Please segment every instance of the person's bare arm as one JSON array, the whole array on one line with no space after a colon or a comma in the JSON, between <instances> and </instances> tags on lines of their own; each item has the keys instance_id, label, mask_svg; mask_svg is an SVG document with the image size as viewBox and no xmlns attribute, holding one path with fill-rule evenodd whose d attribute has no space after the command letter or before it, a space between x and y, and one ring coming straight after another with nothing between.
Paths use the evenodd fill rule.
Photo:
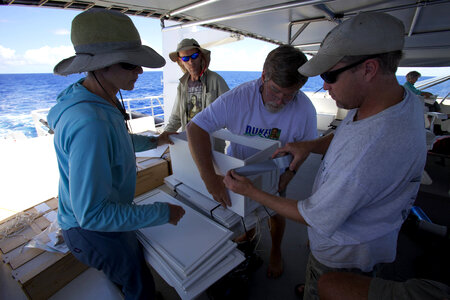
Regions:
<instances>
[{"instance_id":1,"label":"person's bare arm","mask_svg":"<svg viewBox=\"0 0 450 300\"><path fill-rule=\"evenodd\" d=\"M432 94L428 92L421 91L421 95L425 97L425 98L429 98L433 97L433 94Z\"/></svg>"},{"instance_id":2,"label":"person's bare arm","mask_svg":"<svg viewBox=\"0 0 450 300\"><path fill-rule=\"evenodd\" d=\"M287 144L283 147L276 150L272 156L273 158L280 154L289 153L293 155L293 159L290 165L289 169L294 171L298 169L302 163L306 160L310 153L325 154L335 134L332 133L311 141L302 141L290 143Z\"/></svg>"},{"instance_id":3,"label":"person's bare arm","mask_svg":"<svg viewBox=\"0 0 450 300\"><path fill-rule=\"evenodd\" d=\"M296 200L275 196L262 191L253 186L252 182L248 178L238 175L234 170L230 170L227 174L224 179L225 186L234 192L245 196L250 198L255 201L275 211L279 214L295 221L308 225L298 210Z\"/></svg>"},{"instance_id":4,"label":"person's bare arm","mask_svg":"<svg viewBox=\"0 0 450 300\"><path fill-rule=\"evenodd\" d=\"M217 175L214 168L212 155L210 138L209 133L205 131L193 122L191 122L187 125L186 129L188 140L189 148L194 161L196 164L202 178L209 192L217 202L221 203L224 207L231 206L231 202L229 198L228 193L223 182L223 176Z\"/></svg>"}]
</instances>

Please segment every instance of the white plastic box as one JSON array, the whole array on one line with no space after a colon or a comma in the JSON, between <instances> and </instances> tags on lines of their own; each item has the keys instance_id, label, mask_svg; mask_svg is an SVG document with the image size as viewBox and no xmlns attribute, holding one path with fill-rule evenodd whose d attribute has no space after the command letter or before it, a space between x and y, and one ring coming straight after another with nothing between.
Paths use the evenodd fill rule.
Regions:
<instances>
[{"instance_id":1,"label":"white plastic box","mask_svg":"<svg viewBox=\"0 0 450 300\"><path fill-rule=\"evenodd\" d=\"M222 129L211 134L211 141L212 147L214 150L214 141L213 137L224 140L243 145L259 150L257 153L243 160L232 157L218 151L212 150L213 154L213 159L217 174L225 175L228 170L244 166L253 163L261 162L270 159L272 155L281 144L279 141L270 140L257 137L250 137L235 135L226 130ZM214 198L208 192L206 187L201 178L196 165L192 158L188 145L186 133L183 132L175 136L171 136L174 145L170 145L170 153L172 165L173 176L178 180L204 195L212 199ZM248 177L253 182L255 186L271 194L275 194L278 190L279 170L271 171ZM260 205L254 201L241 195L228 191L232 205L229 209L243 217L247 215Z\"/></svg>"}]
</instances>

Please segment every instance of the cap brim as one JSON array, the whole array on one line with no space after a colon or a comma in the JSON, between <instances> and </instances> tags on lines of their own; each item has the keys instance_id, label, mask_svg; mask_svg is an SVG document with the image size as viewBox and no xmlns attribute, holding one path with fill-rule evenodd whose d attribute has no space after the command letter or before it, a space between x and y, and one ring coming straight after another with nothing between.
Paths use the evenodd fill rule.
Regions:
<instances>
[{"instance_id":1,"label":"cap brim","mask_svg":"<svg viewBox=\"0 0 450 300\"><path fill-rule=\"evenodd\" d=\"M298 71L301 74L305 76L310 77L316 76L323 73L327 71L337 64L343 57L341 56L332 56L319 53L317 54L299 68Z\"/></svg>"},{"instance_id":2,"label":"cap brim","mask_svg":"<svg viewBox=\"0 0 450 300\"><path fill-rule=\"evenodd\" d=\"M66 75L97 70L120 62L124 62L144 67L153 68L159 68L165 65L165 59L150 47L143 45L139 47L131 50L123 50L107 53L93 55L85 54L78 54L63 60L54 67L54 73L58 75Z\"/></svg>"}]
</instances>

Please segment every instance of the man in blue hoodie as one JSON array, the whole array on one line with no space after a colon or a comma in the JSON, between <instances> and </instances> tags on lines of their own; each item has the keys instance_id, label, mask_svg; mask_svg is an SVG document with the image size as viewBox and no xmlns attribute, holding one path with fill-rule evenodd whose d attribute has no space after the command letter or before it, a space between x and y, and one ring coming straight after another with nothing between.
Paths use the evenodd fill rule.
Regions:
<instances>
[{"instance_id":1,"label":"man in blue hoodie","mask_svg":"<svg viewBox=\"0 0 450 300\"><path fill-rule=\"evenodd\" d=\"M128 132L126 123L127 117L126 111L116 96L120 89L132 90L138 77L143 71L141 66L159 68L165 64L165 60L151 48L141 44L140 36L130 18L124 14L109 10L94 9L82 13L75 17L72 23L71 36L76 55L63 60L55 66L54 73L60 75L87 72L87 76L65 89L58 97L57 102L48 115L48 123L55 133L54 142L60 173L58 219L67 245L75 257L85 264L103 271L109 279L121 287L126 299L153 299L155 294L153 278L145 262L142 250L133 231L140 228L168 223L176 225L185 212L182 207L165 203L156 203L152 205L133 205L136 176L134 151L146 150L169 142L167 133L154 137L133 135Z\"/></svg>"}]
</instances>

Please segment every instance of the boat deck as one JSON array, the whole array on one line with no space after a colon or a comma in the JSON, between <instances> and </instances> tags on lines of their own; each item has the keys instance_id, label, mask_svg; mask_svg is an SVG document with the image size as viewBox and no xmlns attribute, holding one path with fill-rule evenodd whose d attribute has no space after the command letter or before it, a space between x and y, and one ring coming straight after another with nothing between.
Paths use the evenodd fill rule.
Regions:
<instances>
[{"instance_id":1,"label":"boat deck","mask_svg":"<svg viewBox=\"0 0 450 300\"><path fill-rule=\"evenodd\" d=\"M283 241L282 250L284 265L284 273L279 279L268 279L266 275L271 241L267 222L263 222L260 227L261 236L255 252L263 261L262 265L250 274L247 287L248 295L245 299L296 299L293 289L296 283L304 282L305 271L308 253L306 226L292 221L287 220L285 235ZM450 226L450 199L449 194L450 186L450 171L448 159L442 161L440 157L429 156L426 169L434 182L430 185L422 185L416 202L435 223ZM93 269L89 269L57 293L50 299L95 299L109 294L109 299L121 299L121 296L114 285L107 280L102 273ZM298 199L306 198L310 194L314 178L321 161L321 156L312 154L301 167L288 188L287 197ZM2 265L0 276L0 284L9 287L0 289L0 299L27 299L12 278L5 278L9 276ZM398 247L407 250L398 251L407 258L400 259L403 279L411 276L410 260L417 258L417 251L411 249L411 241L401 236ZM154 273L157 289L161 292L165 299L180 299L174 289L166 284L158 275ZM433 260L432 264L438 268L443 263L447 265L446 270L450 269L448 259L441 260L442 256L437 255ZM448 284L449 278L439 273L434 273ZM210 299L207 294L203 293L197 298L201 300ZM29 207L39 202L28 202ZM246 288L241 288L244 297ZM51 176L44 176L48 181ZM417 244L412 246L418 248Z\"/></svg>"}]
</instances>

